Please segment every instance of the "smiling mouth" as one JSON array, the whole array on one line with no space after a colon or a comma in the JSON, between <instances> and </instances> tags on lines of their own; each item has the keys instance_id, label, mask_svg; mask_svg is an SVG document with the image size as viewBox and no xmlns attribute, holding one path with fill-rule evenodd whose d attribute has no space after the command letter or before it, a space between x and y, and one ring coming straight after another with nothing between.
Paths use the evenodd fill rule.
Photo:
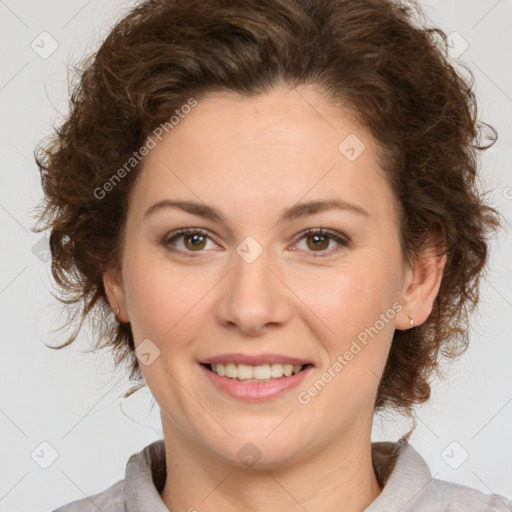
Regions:
<instances>
[{"instance_id":1,"label":"smiling mouth","mask_svg":"<svg viewBox=\"0 0 512 512\"><path fill-rule=\"evenodd\" d=\"M313 366L310 364L299 365L275 363L269 364L265 364L254 366L243 364L228 363L226 364L216 363L212 364L204 363L200 363L211 372L234 381L247 382L268 382L290 377L299 373L308 367Z\"/></svg>"}]
</instances>

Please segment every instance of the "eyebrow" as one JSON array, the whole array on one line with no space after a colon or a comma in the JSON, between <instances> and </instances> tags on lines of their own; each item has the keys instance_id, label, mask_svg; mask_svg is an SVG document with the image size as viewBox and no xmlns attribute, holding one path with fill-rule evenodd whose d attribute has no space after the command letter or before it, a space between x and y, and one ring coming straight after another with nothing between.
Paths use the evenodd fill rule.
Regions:
<instances>
[{"instance_id":1,"label":"eyebrow","mask_svg":"<svg viewBox=\"0 0 512 512\"><path fill-rule=\"evenodd\" d=\"M312 201L304 203L298 203L284 210L279 218L278 223L287 222L310 215L334 209L346 211L358 214L364 216L369 216L368 212L360 206L338 199L333 199L329 200L324 200ZM188 201L180 201L165 199L154 204L146 210L143 217L146 218L154 214L167 208L176 208L197 216L214 221L226 222L224 215L219 211L203 203L199 203Z\"/></svg>"}]
</instances>

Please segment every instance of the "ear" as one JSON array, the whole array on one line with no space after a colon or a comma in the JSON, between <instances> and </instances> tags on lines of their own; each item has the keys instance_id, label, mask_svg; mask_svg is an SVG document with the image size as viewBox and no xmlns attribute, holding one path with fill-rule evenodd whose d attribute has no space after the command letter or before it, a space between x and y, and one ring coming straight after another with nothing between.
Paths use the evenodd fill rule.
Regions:
<instances>
[{"instance_id":1,"label":"ear","mask_svg":"<svg viewBox=\"0 0 512 512\"><path fill-rule=\"evenodd\" d=\"M116 315L117 310L119 309L119 314L116 318L118 322L127 323L129 322L129 317L127 312L125 294L121 276L117 270L109 269L103 273L103 282L108 301L114 315Z\"/></svg>"},{"instance_id":2,"label":"ear","mask_svg":"<svg viewBox=\"0 0 512 512\"><path fill-rule=\"evenodd\" d=\"M439 291L447 259L445 248L444 239L441 244L438 239L433 243L428 244L425 250L415 258L412 264L408 267L402 291L400 302L403 306L403 310L397 315L395 326L397 329L404 330L411 328L410 321L412 316L414 323L412 327L423 324L428 318L432 311L434 302Z\"/></svg>"}]
</instances>

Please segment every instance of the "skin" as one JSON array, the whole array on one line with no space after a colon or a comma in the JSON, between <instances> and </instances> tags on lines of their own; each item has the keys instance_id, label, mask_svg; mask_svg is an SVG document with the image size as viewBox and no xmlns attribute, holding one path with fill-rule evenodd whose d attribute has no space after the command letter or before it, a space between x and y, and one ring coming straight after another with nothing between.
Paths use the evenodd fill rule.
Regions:
<instances>
[{"instance_id":1,"label":"skin","mask_svg":"<svg viewBox=\"0 0 512 512\"><path fill-rule=\"evenodd\" d=\"M119 321L131 323L136 345L149 338L160 350L160 354L149 366L141 365L143 376L160 407L166 452L168 479L161 496L169 510L234 511L362 511L382 492L371 462L371 434L374 400L395 329L410 329L410 314L416 326L427 320L440 285L445 262L423 254L407 267L400 252L395 198L378 165L373 138L343 110L334 107L314 89L306 85L295 90L282 86L265 95L249 98L220 92L203 99L148 155L131 195L126 221L121 270L105 272L104 280L111 306L120 309ZM203 374L197 361L229 352L252 354L271 352L307 359L316 366L300 386L263 403L248 403L221 394ZM298 401L297 393L308 389L350 346L352 341L397 302L403 307L306 406ZM327 210L283 223L277 222L283 209L305 201L340 198L367 210L367 216L346 210ZM145 218L147 209L162 199L188 200L206 204L222 212L225 222L202 218L175 208L162 208ZM348 248L329 238L317 247L310 236L300 236L305 229L322 227L351 238ZM349 134L355 134L367 147L355 161L349 161L337 148ZM255 239L264 252L249 264L235 250L248 235ZM262 459L248 467L236 454L248 441L257 447ZM207 240L180 237L169 243L169 233L188 227L207 231Z\"/></svg>"}]
</instances>

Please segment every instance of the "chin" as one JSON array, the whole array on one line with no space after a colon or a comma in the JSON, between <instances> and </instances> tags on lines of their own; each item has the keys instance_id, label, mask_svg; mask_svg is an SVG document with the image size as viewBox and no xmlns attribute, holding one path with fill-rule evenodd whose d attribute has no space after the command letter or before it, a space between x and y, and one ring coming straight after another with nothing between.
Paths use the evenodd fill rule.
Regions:
<instances>
[{"instance_id":1,"label":"chin","mask_svg":"<svg viewBox=\"0 0 512 512\"><path fill-rule=\"evenodd\" d=\"M267 430L262 428L259 432L254 432L254 426L249 429L250 433L241 429L238 432L234 431L230 431L234 437L221 447L213 448L222 457L229 463L241 468L269 469L287 465L298 456L298 452L303 447L299 445L300 440L294 436L290 435L289 428L278 433L276 431L272 432L282 419L273 423L273 427Z\"/></svg>"}]
</instances>

